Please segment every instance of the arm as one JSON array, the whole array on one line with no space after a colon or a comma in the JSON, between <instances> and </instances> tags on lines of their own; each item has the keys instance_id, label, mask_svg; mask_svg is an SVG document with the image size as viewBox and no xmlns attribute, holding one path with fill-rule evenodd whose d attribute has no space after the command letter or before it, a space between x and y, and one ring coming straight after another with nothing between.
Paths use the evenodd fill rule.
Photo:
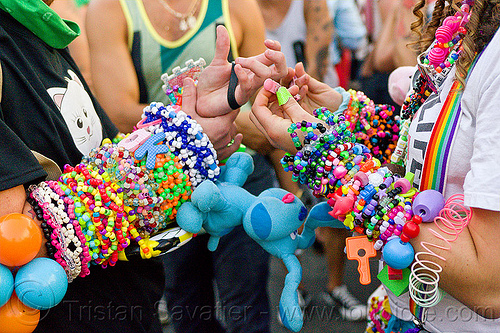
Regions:
<instances>
[{"instance_id":1,"label":"arm","mask_svg":"<svg viewBox=\"0 0 500 333\"><path fill-rule=\"evenodd\" d=\"M373 52L373 60L374 68L382 72L389 72L401 66L410 66L416 64L416 53L406 46L410 42L409 37L411 32L410 27L413 17L412 11L399 1L394 3L383 26L382 31L375 45Z\"/></svg>"},{"instance_id":2,"label":"arm","mask_svg":"<svg viewBox=\"0 0 500 333\"><path fill-rule=\"evenodd\" d=\"M265 37L265 29L264 22L257 3L254 1L233 0L229 2L229 7L231 18L231 22L237 42L239 56L244 57L252 57L265 51L265 47L264 43ZM258 131L254 124L250 121L249 112L240 112L235 122L239 133L243 133L243 143L252 149L266 156L273 148L263 134Z\"/></svg>"},{"instance_id":3,"label":"arm","mask_svg":"<svg viewBox=\"0 0 500 333\"><path fill-rule=\"evenodd\" d=\"M313 77L321 81L325 75L327 66L329 66L329 60L328 53L333 34L333 22L331 17L325 0L304 0L304 14L307 30L305 51L306 55L308 71Z\"/></svg>"},{"instance_id":4,"label":"arm","mask_svg":"<svg viewBox=\"0 0 500 333\"><path fill-rule=\"evenodd\" d=\"M497 281L500 274L500 243L497 238L500 233L500 210L499 171L497 167L500 161L498 153L500 132L499 120L493 103L500 98L500 67L497 61L484 61L474 69L474 79L469 79L466 89L471 89L474 103L467 103L462 99L463 114L471 114L474 122L474 134L460 139L471 141L471 152L466 158L470 163L470 170L461 172L465 176L463 187L465 204L472 208L472 217L468 225L451 245L451 250L440 250L435 248L431 249L446 258L446 262L432 256L431 260L443 266L440 283L444 290L476 312L491 318L500 318L500 286ZM424 224L417 239L412 243L417 251L421 250L421 240L427 240L432 244L445 244L429 232L431 228L450 238L454 237L442 233L432 224ZM489 56L498 56L497 48L494 52L490 52ZM456 137L461 138L457 132Z\"/></svg>"},{"instance_id":5,"label":"arm","mask_svg":"<svg viewBox=\"0 0 500 333\"><path fill-rule=\"evenodd\" d=\"M28 216L34 220L38 224L42 223L37 218L30 204L26 200L26 193L23 185L19 185L17 186L0 192L0 216L2 216L13 213L21 213ZM42 256L46 256L46 249L43 243L37 256L38 257Z\"/></svg>"},{"instance_id":6,"label":"arm","mask_svg":"<svg viewBox=\"0 0 500 333\"><path fill-rule=\"evenodd\" d=\"M122 132L127 133L131 132L135 124L139 121L143 109L146 105L139 103L139 86L134 66L128 48L128 37L127 24L119 2L115 0L94 0L89 5L86 24L90 50L91 69L96 96L111 119Z\"/></svg>"},{"instance_id":7,"label":"arm","mask_svg":"<svg viewBox=\"0 0 500 333\"><path fill-rule=\"evenodd\" d=\"M0 217L11 213L19 213L23 212L25 205L27 204L25 191L23 186L20 185L13 188L6 190L0 192L0 203L1 201L0 210Z\"/></svg>"},{"instance_id":8,"label":"arm","mask_svg":"<svg viewBox=\"0 0 500 333\"><path fill-rule=\"evenodd\" d=\"M444 268L440 275L440 286L448 293L480 315L490 318L500 318L500 286L497 281L500 274L500 244L497 239L500 232L500 212L474 208L472 218L467 228L463 230L456 241L452 242L450 250L443 250L432 247L432 251L446 258L446 262L432 257L423 257L438 263ZM421 242L425 241L434 244L445 245L431 233L430 228L438 231L433 223L423 223L421 227L420 235L411 242L416 252L427 251L421 247Z\"/></svg>"},{"instance_id":9,"label":"arm","mask_svg":"<svg viewBox=\"0 0 500 333\"><path fill-rule=\"evenodd\" d=\"M77 7L74 1L55 1L50 7L59 14L63 18L73 21L78 24L81 30L80 36L79 36L68 46L72 57L74 59L86 81L93 91L90 64L90 59L89 48L85 25L85 19L87 10L87 6Z\"/></svg>"}]
</instances>

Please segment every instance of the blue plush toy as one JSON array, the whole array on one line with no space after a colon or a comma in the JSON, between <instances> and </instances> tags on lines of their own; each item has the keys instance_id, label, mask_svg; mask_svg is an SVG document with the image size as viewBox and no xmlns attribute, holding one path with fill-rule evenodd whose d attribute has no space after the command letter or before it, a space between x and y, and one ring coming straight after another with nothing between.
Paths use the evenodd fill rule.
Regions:
<instances>
[{"instance_id":1,"label":"blue plush toy","mask_svg":"<svg viewBox=\"0 0 500 333\"><path fill-rule=\"evenodd\" d=\"M241 187L253 170L253 161L250 155L243 153L235 153L228 160L225 166L221 168L221 176L216 183L207 180L200 184L192 194L191 201L182 205L177 214L177 221L180 227L189 232L197 233L203 228L211 236L208 243L209 250L214 251L217 247L220 237L226 235L235 227L242 223L247 234L267 251L283 261L288 271L279 306L281 319L284 325L292 331L297 332L302 328L303 320L301 309L298 304L297 289L301 280L302 270L299 262L295 255L296 248L305 249L313 243L315 237L314 228L322 226L345 228L343 224L327 213L332 209L327 203L321 203L313 207L309 215L302 202L294 195L282 189L273 188L264 191L257 197L249 193ZM297 229L305 222L302 234L298 234Z\"/></svg>"}]
</instances>

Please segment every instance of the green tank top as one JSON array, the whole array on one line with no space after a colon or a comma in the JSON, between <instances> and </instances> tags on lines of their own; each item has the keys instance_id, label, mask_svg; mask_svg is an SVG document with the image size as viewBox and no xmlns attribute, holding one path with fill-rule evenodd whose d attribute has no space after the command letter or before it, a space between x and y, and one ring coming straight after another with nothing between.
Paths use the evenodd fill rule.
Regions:
<instances>
[{"instance_id":1,"label":"green tank top","mask_svg":"<svg viewBox=\"0 0 500 333\"><path fill-rule=\"evenodd\" d=\"M227 27L230 35L232 58L237 57L236 43L230 22L228 6L228 0L201 0L201 9L194 28L189 31L182 37L175 41L168 41L162 38L154 29L146 13L142 0L120 0L123 11L127 21L128 28L129 48L133 61L139 83L141 103L160 102L168 104L169 100L162 89L163 82L160 77L164 73L171 74L173 67L185 67L185 62L191 59L195 61L202 57L208 65L212 60L215 54L216 32L216 27L221 24Z\"/></svg>"}]
</instances>

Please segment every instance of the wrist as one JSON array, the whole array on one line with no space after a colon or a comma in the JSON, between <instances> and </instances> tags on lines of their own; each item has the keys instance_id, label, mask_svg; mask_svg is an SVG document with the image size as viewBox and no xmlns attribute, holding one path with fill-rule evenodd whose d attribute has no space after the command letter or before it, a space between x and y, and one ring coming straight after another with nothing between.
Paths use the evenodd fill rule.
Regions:
<instances>
[{"instance_id":1,"label":"wrist","mask_svg":"<svg viewBox=\"0 0 500 333\"><path fill-rule=\"evenodd\" d=\"M334 112L340 114L342 113L347 109L351 98L351 95L343 88L339 86L333 89L340 94L342 98L341 102L337 110L337 111Z\"/></svg>"}]
</instances>

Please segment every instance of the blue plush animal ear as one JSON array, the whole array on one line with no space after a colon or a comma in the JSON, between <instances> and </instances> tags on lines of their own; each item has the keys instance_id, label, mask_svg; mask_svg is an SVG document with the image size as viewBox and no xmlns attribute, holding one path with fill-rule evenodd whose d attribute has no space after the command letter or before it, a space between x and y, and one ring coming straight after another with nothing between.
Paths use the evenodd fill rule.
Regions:
<instances>
[{"instance_id":1,"label":"blue plush animal ear","mask_svg":"<svg viewBox=\"0 0 500 333\"><path fill-rule=\"evenodd\" d=\"M197 233L201 230L203 221L203 215L198 208L194 206L191 202L186 202L179 208L177 213L176 220L179 226L183 229L189 232L193 233Z\"/></svg>"},{"instance_id":2,"label":"blue plush animal ear","mask_svg":"<svg viewBox=\"0 0 500 333\"><path fill-rule=\"evenodd\" d=\"M324 227L326 226L336 228L345 228L345 226L342 222L337 219L333 218L329 213L331 211L331 207L325 202L321 202L313 207L310 212L306 220L306 224L312 229L319 227Z\"/></svg>"},{"instance_id":3,"label":"blue plush animal ear","mask_svg":"<svg viewBox=\"0 0 500 333\"><path fill-rule=\"evenodd\" d=\"M223 198L219 188L213 182L209 180L205 180L196 188L191 197L191 202L202 212L206 213L213 210L218 210L223 207L224 202L224 198Z\"/></svg>"},{"instance_id":4,"label":"blue plush animal ear","mask_svg":"<svg viewBox=\"0 0 500 333\"><path fill-rule=\"evenodd\" d=\"M226 165L225 171L222 178L220 178L222 182L227 182L238 186L242 186L246 181L248 176L253 172L254 168L253 161L252 157L248 154L243 152L236 152L227 160Z\"/></svg>"}]
</instances>

